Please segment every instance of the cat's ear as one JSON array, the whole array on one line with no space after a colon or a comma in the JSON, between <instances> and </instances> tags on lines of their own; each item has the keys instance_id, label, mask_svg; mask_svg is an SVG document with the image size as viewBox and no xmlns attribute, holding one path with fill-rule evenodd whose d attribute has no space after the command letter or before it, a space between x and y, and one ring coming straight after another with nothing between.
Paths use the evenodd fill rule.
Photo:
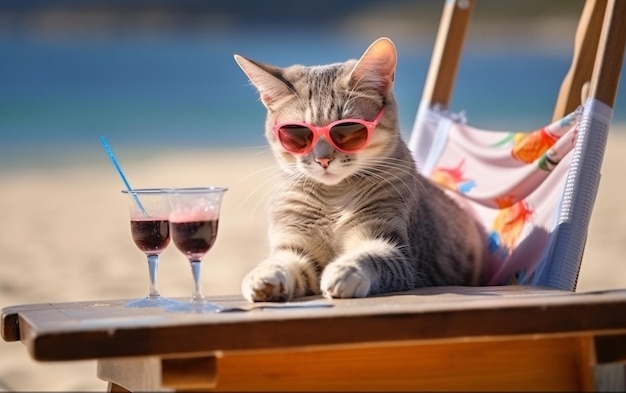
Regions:
<instances>
[{"instance_id":1,"label":"cat's ear","mask_svg":"<svg viewBox=\"0 0 626 393\"><path fill-rule=\"evenodd\" d=\"M285 98L289 97L294 94L292 85L282 76L282 69L269 65L260 63L236 54L234 56L237 63L259 92L262 103L270 110L275 109L278 102Z\"/></svg>"},{"instance_id":2,"label":"cat's ear","mask_svg":"<svg viewBox=\"0 0 626 393\"><path fill-rule=\"evenodd\" d=\"M397 53L394 44L390 39L383 37L372 43L362 56L353 70L350 75L350 81L353 86L372 86L385 95L392 89L394 80L397 61Z\"/></svg>"}]
</instances>

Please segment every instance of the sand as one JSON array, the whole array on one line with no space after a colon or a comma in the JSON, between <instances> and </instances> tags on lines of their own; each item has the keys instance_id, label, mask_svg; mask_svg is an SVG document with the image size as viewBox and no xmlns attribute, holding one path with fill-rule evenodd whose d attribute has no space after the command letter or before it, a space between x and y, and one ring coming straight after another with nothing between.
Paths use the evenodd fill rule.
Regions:
<instances>
[{"instance_id":1,"label":"sand","mask_svg":"<svg viewBox=\"0 0 626 393\"><path fill-rule=\"evenodd\" d=\"M78 164L39 165L13 170L5 166L0 167L1 200L4 210L0 240L0 307L31 303L97 300L144 297L148 291L147 263L130 239L126 201L119 191L122 185L109 162L98 157ZM217 243L205 259L202 284L206 295L239 293L240 282L244 275L267 252L266 205L273 176L276 172L274 161L267 151L239 149L231 151L176 151L130 160L126 154L124 166L135 187L221 185L230 187L224 199ZM608 289L626 287L626 268L623 261L626 250L626 207L622 202L626 185L623 172L626 167L626 126L614 127L608 141L600 189L595 206L577 291ZM95 360L63 363L33 361L22 344L0 342L0 390L42 391L105 391L106 383L97 379ZM162 253L159 285L164 296L187 296L191 290L191 277L187 262L173 246Z\"/></svg>"}]
</instances>

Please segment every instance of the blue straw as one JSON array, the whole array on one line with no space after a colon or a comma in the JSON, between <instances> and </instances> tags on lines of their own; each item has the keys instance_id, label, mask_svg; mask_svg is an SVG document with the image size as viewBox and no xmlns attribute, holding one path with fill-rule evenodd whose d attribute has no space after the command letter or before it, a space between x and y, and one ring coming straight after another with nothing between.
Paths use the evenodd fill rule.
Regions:
<instances>
[{"instance_id":1,"label":"blue straw","mask_svg":"<svg viewBox=\"0 0 626 393\"><path fill-rule=\"evenodd\" d=\"M122 170L117 161L116 158L103 135L100 138L104 148L109 156L114 166L121 178L128 192L132 195L138 206L144 215L148 215L138 198L136 194L132 192L132 189Z\"/></svg>"}]
</instances>

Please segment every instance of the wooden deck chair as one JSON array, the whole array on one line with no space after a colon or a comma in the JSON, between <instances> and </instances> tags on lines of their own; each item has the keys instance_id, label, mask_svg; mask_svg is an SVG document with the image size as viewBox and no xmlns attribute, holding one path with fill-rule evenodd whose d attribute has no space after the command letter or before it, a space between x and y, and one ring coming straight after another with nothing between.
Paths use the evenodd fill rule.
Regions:
<instances>
[{"instance_id":1,"label":"wooden deck chair","mask_svg":"<svg viewBox=\"0 0 626 393\"><path fill-rule=\"evenodd\" d=\"M463 116L448 112L448 106L474 1L446 1L423 95L409 144L421 172L446 188L480 221L489 233L489 260L484 282L490 285L512 284L516 283L547 286L567 290L575 290L592 209L599 184L601 167L623 58L626 28L621 20L626 14L625 1L586 0L576 35L572 65L562 84L552 119L546 119L546 126L532 132L519 132L483 130L470 126Z\"/></svg>"},{"instance_id":2,"label":"wooden deck chair","mask_svg":"<svg viewBox=\"0 0 626 393\"><path fill-rule=\"evenodd\" d=\"M449 1L445 4L423 95L409 144L421 171L443 185L491 231L492 259L487 279L489 284L529 284L537 290L522 293L506 292L503 297L517 298L536 295L546 308L552 300L549 292L574 291L576 283L592 208L599 183L601 165L617 89L626 40L626 25L620 20L626 13L626 0L586 0L577 31L572 65L562 85L552 119L546 119L547 126L530 133L482 130L469 126L463 118L447 111L474 0ZM504 341L487 342L491 324L498 324L498 318L508 318L522 325L527 315L502 314L490 319L484 309L485 319L475 322L477 334L471 339L459 332L458 341L421 341L387 345L384 339L372 346L355 338L359 334L352 330L338 342L357 345L318 350L318 346L290 347L283 352L223 353L221 357L224 388L242 387L256 389L267 383L273 388L346 390L353 389L404 389L417 386L431 390L442 388L487 388L521 380L507 373L511 369L480 368L510 363L518 350L553 345L567 347L566 343L542 343L538 336L522 339L512 349L499 352ZM612 346L625 344L625 335L618 333L603 340L581 341L576 355L542 359L542 364L578 362L572 369L580 370L578 387L586 390L605 389L611 385L624 388L624 368L619 362L597 374L595 384L584 370L596 363L623 360L623 351L610 351ZM310 337L331 336L331 329L340 330L341 317L323 328L308 320ZM512 390L561 385L549 385L552 374L542 381L523 380L524 385L511 386ZM436 330L435 323L430 329L424 312L409 329L413 332ZM438 369L454 363L442 359L457 356L468 357L458 362L470 372ZM494 359L480 364L472 377L472 365L478 361L472 350ZM362 326L363 330L375 330L382 320L375 315ZM567 337L572 333L566 326L552 326L544 329ZM373 307L380 301L383 309L392 303L383 298L362 299ZM436 321L453 321L464 312L456 309ZM385 325L389 336L402 335L401 329ZM475 293L461 291L467 299L480 297ZM604 355L592 358L590 345ZM396 318L397 325L411 317L407 314ZM496 302L491 307L506 309L505 303ZM494 383L479 380L490 373ZM110 368L103 361L101 375ZM463 340L477 346L463 347ZM494 287L483 288L490 295ZM598 309L595 315L606 315ZM490 180L484 188L483 179ZM562 318L558 324L569 323ZM458 329L442 323L448 329Z\"/></svg>"},{"instance_id":3,"label":"wooden deck chair","mask_svg":"<svg viewBox=\"0 0 626 393\"><path fill-rule=\"evenodd\" d=\"M138 311L124 307L125 300L14 306L2 310L1 336L6 341L23 341L34 359L44 361L98 360L98 377L109 382L108 391L305 390L311 391L460 390L591 390L626 389L623 364L626 358L626 291L574 293L595 195L626 43L626 0L586 0L577 33L572 66L562 86L553 116L542 129L524 134L472 128L462 117L447 111L474 0L446 1L423 96L409 143L421 171L448 188L449 192L476 215L491 233L492 258L487 278L489 283L526 285L427 288L360 299L340 299L328 307L280 311L276 304L256 306L269 308L265 311L208 315L164 314L162 310L148 309ZM214 298L227 306L250 307L240 296ZM496 187L485 187L483 172L489 171L486 179Z\"/></svg>"}]
</instances>

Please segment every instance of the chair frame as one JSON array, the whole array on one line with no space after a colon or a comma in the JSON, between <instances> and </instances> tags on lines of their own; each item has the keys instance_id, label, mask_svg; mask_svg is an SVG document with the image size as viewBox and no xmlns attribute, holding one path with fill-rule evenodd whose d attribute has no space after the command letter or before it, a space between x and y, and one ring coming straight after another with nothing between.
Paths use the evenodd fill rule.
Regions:
<instances>
[{"instance_id":1,"label":"chair frame","mask_svg":"<svg viewBox=\"0 0 626 393\"><path fill-rule=\"evenodd\" d=\"M622 27L620 19L626 14L626 6L623 1L607 0L587 0L584 5L576 32L571 66L562 83L557 97L552 120L557 121L585 103L578 129L578 139L575 149L571 152L573 169L568 172L563 191L563 201L558 212L558 223L551 236L551 243L544 260L530 282L535 285L544 285L567 290L575 290L584 251L591 212L599 185L600 171L619 80L624 54L624 44L626 40L626 28ZM434 107L446 109L449 105L475 0L446 1L416 121L418 125L424 109ZM418 126L412 138L417 136Z\"/></svg>"},{"instance_id":2,"label":"chair frame","mask_svg":"<svg viewBox=\"0 0 626 393\"><path fill-rule=\"evenodd\" d=\"M557 98L552 120L557 120L576 109L581 104L581 93L585 84L590 81L588 97L595 97L610 107L614 106L623 58L626 30L620 26L620 19L626 12L623 2L612 0L587 0L582 11L575 38L573 56L571 66L563 81ZM421 100L422 104L448 107L450 102L465 40L476 0L464 0L462 1L447 1L444 7ZM597 55L593 57L583 55L594 51Z\"/></svg>"}]
</instances>

